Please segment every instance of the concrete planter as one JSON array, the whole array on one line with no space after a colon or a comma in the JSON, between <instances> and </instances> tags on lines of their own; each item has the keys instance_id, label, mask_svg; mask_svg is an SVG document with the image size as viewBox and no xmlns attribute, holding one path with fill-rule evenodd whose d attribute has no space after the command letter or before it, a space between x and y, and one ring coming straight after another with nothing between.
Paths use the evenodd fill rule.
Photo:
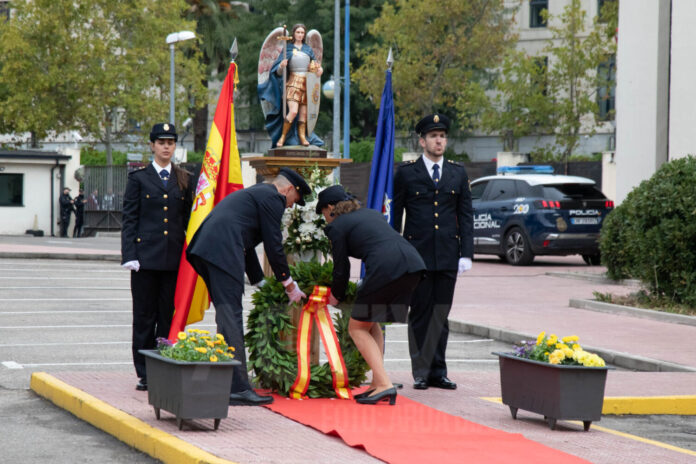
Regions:
<instances>
[{"instance_id":1,"label":"concrete planter","mask_svg":"<svg viewBox=\"0 0 696 464\"><path fill-rule=\"evenodd\" d=\"M146 368L148 384L148 402L154 407L156 418L160 420L160 409L166 410L176 416L177 425L181 431L183 424L183 420L192 419L210 418L214 419L214 430L218 429L220 420L228 415L230 389L232 383L233 371L234 366L240 365L240 361L220 362L222 363L180 361L162 356L157 350L139 350L146 358Z\"/></svg>"},{"instance_id":2,"label":"concrete planter","mask_svg":"<svg viewBox=\"0 0 696 464\"><path fill-rule=\"evenodd\" d=\"M509 406L513 419L516 419L518 408L543 415L552 431L558 420L578 420L583 421L585 431L589 430L592 421L599 421L601 417L608 367L593 367L557 365L521 358L509 353L492 353L499 357L502 397L502 403Z\"/></svg>"}]
</instances>

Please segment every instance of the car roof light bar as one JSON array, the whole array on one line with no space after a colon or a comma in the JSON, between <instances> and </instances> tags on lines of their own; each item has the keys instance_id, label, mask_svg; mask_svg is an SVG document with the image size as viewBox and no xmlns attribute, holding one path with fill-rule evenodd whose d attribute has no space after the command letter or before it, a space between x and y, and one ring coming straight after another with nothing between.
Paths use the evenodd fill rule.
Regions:
<instances>
[{"instance_id":1,"label":"car roof light bar","mask_svg":"<svg viewBox=\"0 0 696 464\"><path fill-rule=\"evenodd\" d=\"M536 174L553 174L554 170L552 166L548 165L526 165L522 166L502 166L497 168L497 174L523 174L527 173Z\"/></svg>"}]
</instances>

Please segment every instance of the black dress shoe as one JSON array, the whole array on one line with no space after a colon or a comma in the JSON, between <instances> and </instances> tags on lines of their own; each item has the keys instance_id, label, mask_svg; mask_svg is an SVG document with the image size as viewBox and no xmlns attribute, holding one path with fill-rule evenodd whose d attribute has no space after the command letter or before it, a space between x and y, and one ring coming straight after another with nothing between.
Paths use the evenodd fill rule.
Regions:
<instances>
[{"instance_id":1,"label":"black dress shoe","mask_svg":"<svg viewBox=\"0 0 696 464\"><path fill-rule=\"evenodd\" d=\"M398 389L402 389L403 388L403 384L399 383L392 383L394 388Z\"/></svg>"},{"instance_id":2,"label":"black dress shoe","mask_svg":"<svg viewBox=\"0 0 696 464\"><path fill-rule=\"evenodd\" d=\"M367 396L375 390L373 389L369 389L361 393L357 394L354 395L354 399L358 400L356 399L362 398Z\"/></svg>"},{"instance_id":3,"label":"black dress shoe","mask_svg":"<svg viewBox=\"0 0 696 464\"><path fill-rule=\"evenodd\" d=\"M250 389L240 392L231 393L229 399L229 404L232 405L249 406L253 406L269 404L273 403L274 398L270 396L263 396L259 395L253 390Z\"/></svg>"},{"instance_id":4,"label":"black dress shoe","mask_svg":"<svg viewBox=\"0 0 696 464\"><path fill-rule=\"evenodd\" d=\"M413 387L414 389L423 390L428 389L428 383L426 379L422 377L417 377L414 379L414 383Z\"/></svg>"},{"instance_id":5,"label":"black dress shoe","mask_svg":"<svg viewBox=\"0 0 696 464\"><path fill-rule=\"evenodd\" d=\"M383 401L388 401L390 405L395 405L397 393L396 390L397 389L392 387L379 393L359 398L356 401L361 404L369 404L373 405Z\"/></svg>"},{"instance_id":6,"label":"black dress shoe","mask_svg":"<svg viewBox=\"0 0 696 464\"><path fill-rule=\"evenodd\" d=\"M137 384L135 388L139 391L147 391L148 388L147 383L147 379L145 378L141 378Z\"/></svg>"},{"instance_id":7,"label":"black dress shoe","mask_svg":"<svg viewBox=\"0 0 696 464\"><path fill-rule=\"evenodd\" d=\"M428 385L438 388L445 389L453 390L457 388L457 385L446 377L442 376L444 377L434 378L429 380Z\"/></svg>"}]
</instances>

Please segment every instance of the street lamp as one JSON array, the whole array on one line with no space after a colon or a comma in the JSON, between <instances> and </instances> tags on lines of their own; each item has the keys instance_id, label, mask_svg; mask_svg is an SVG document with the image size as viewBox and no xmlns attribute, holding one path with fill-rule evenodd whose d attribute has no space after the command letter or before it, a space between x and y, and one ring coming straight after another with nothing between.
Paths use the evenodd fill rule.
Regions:
<instances>
[{"instance_id":1,"label":"street lamp","mask_svg":"<svg viewBox=\"0 0 696 464\"><path fill-rule=\"evenodd\" d=\"M169 44L170 52L170 115L169 120L172 125L175 125L175 81L174 77L175 61L175 51L174 44L181 41L189 40L195 38L195 33L190 31L180 31L168 35L166 38L166 43Z\"/></svg>"}]
</instances>

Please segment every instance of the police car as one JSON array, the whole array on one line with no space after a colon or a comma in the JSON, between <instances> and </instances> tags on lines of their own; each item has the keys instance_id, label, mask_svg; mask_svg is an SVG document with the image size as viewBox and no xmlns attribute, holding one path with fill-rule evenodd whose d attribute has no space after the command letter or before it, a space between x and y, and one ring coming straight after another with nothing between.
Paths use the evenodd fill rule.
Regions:
<instances>
[{"instance_id":1,"label":"police car","mask_svg":"<svg viewBox=\"0 0 696 464\"><path fill-rule=\"evenodd\" d=\"M498 175L479 178L471 183L473 209L474 243L475 253L496 255L513 265L526 265L532 262L536 255L560 255L581 254L587 264L595 265L600 263L599 240L600 230L605 217L614 208L614 202L606 198L591 179L573 176L555 175L551 166L516 166L498 168Z\"/></svg>"}]
</instances>

